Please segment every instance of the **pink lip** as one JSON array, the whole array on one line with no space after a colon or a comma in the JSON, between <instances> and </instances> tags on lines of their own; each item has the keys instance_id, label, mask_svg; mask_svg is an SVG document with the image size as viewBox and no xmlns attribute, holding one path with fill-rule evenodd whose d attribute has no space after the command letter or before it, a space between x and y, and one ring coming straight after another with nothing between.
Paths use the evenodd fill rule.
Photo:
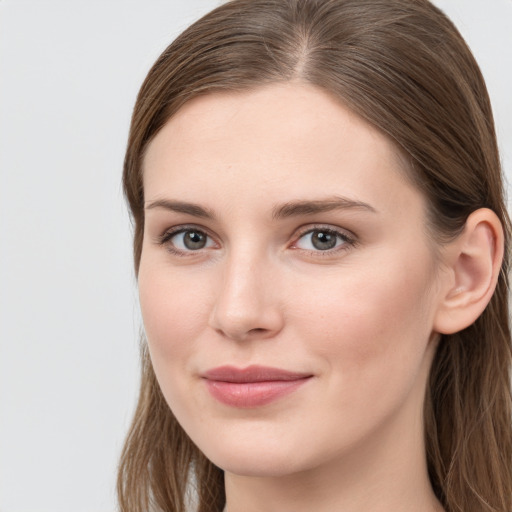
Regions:
<instances>
[{"instance_id":1,"label":"pink lip","mask_svg":"<svg viewBox=\"0 0 512 512\"><path fill-rule=\"evenodd\" d=\"M274 368L253 365L242 369L230 366L223 366L209 370L201 375L205 380L208 389L212 396L225 405L241 408L251 408L266 405L296 390L311 378L311 374L295 372Z\"/></svg>"}]
</instances>

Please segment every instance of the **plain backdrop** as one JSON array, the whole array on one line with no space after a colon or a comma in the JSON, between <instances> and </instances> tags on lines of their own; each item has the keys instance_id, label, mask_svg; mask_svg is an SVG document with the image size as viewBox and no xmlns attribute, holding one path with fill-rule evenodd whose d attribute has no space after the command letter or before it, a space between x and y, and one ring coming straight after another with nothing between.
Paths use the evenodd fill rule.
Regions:
<instances>
[{"instance_id":1,"label":"plain backdrop","mask_svg":"<svg viewBox=\"0 0 512 512\"><path fill-rule=\"evenodd\" d=\"M117 459L134 407L138 384L138 336L140 321L131 258L130 225L120 187L121 168L131 111L138 88L151 64L172 39L193 20L219 4L219 0L0 0L0 512L115 512L114 488ZM437 4L451 16L471 46L487 80L495 112L502 156L507 174L512 175L512 0L437 0Z\"/></svg>"}]
</instances>

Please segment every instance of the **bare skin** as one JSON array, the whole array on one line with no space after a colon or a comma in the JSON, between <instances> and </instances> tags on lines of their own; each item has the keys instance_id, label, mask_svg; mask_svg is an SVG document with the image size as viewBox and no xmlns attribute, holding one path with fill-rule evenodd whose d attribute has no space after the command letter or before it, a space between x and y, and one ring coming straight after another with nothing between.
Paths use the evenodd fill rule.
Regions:
<instances>
[{"instance_id":1,"label":"bare skin","mask_svg":"<svg viewBox=\"0 0 512 512\"><path fill-rule=\"evenodd\" d=\"M432 491L426 468L422 411L428 373L439 337L437 327L448 289L454 285L453 273L445 272L433 254L432 242L426 234L425 199L406 179L396 149L388 139L323 92L304 84L275 85L242 94L215 94L190 101L167 123L150 145L144 164L146 223L139 277L140 302L153 365L165 398L185 431L210 460L225 470L227 512L333 512L438 512L442 510ZM224 403L212 394L207 372L226 365L240 369L257 365L305 374L304 383L289 393L263 404L249 401L243 405Z\"/></svg>"}]
</instances>

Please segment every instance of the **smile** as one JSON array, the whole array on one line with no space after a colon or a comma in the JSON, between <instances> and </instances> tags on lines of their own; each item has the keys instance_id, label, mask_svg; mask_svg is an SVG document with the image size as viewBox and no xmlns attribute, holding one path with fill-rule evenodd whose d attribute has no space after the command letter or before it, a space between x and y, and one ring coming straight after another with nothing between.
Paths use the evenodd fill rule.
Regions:
<instances>
[{"instance_id":1,"label":"smile","mask_svg":"<svg viewBox=\"0 0 512 512\"><path fill-rule=\"evenodd\" d=\"M231 407L244 408L252 408L266 405L295 391L312 378L311 374L292 372L280 369L258 366L252 366L242 369L229 366L223 366L205 372L202 376L211 395L220 402Z\"/></svg>"}]
</instances>

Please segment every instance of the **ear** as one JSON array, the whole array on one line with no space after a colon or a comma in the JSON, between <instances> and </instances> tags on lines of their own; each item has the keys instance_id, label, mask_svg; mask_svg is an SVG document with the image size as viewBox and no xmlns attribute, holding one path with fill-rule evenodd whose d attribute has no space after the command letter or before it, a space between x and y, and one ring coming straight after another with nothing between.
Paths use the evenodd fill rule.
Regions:
<instances>
[{"instance_id":1,"label":"ear","mask_svg":"<svg viewBox=\"0 0 512 512\"><path fill-rule=\"evenodd\" d=\"M504 249L504 235L502 225L496 214L491 210L485 208L474 211L467 219L464 230L456 239L443 249L443 259L447 272L442 275L441 297L434 323L434 331L443 334L451 334L460 331L469 326L480 316L489 302L494 292L501 267Z\"/></svg>"}]
</instances>

